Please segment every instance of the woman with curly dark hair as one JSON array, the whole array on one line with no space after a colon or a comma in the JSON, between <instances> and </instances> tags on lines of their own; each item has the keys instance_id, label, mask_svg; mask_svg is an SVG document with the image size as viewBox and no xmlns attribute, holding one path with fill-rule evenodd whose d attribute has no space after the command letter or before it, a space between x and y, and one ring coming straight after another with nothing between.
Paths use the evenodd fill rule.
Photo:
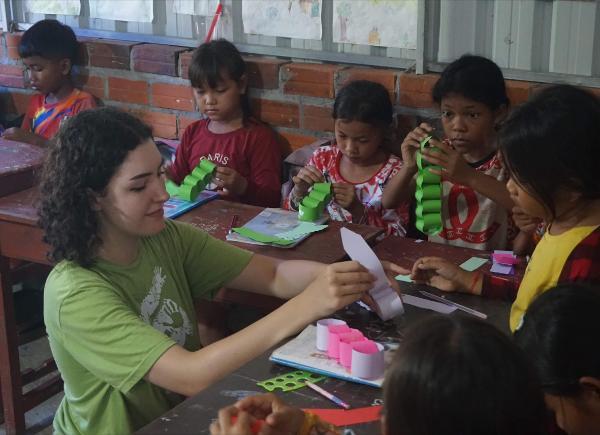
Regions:
<instances>
[{"instance_id":1,"label":"woman with curly dark hair","mask_svg":"<svg viewBox=\"0 0 600 435\"><path fill-rule=\"evenodd\" d=\"M278 261L237 248L184 224L164 219L163 204L167 200L163 164L148 127L131 115L108 107L80 113L66 122L49 151L41 185L40 223L45 232L45 240L51 247L50 258L58 263L46 282L44 315L52 351L65 383L65 396L55 416L54 428L57 433L130 433L166 411L185 395L195 394L308 324L360 298L371 286L374 278L358 263L350 262L328 265L305 261ZM224 286L291 299L283 306L236 334L203 348L199 342L193 298L211 298L217 289ZM385 265L394 273L401 271L397 266Z\"/></svg>"}]
</instances>

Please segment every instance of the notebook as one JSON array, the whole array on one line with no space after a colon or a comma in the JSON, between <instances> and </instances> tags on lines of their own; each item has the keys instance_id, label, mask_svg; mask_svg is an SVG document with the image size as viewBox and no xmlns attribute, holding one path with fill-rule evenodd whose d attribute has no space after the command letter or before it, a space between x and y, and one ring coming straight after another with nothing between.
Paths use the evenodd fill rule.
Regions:
<instances>
[{"instance_id":1,"label":"notebook","mask_svg":"<svg viewBox=\"0 0 600 435\"><path fill-rule=\"evenodd\" d=\"M173 219L181 215L190 210L219 197L218 192L205 190L201 192L195 200L191 201L186 201L176 197L172 197L164 204L163 208L165 217Z\"/></svg>"}]
</instances>

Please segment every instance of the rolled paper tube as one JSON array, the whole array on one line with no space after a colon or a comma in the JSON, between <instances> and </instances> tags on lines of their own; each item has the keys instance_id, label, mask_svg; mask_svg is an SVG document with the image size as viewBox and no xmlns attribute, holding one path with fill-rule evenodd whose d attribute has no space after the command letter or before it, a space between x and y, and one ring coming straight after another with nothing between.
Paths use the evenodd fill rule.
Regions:
<instances>
[{"instance_id":1,"label":"rolled paper tube","mask_svg":"<svg viewBox=\"0 0 600 435\"><path fill-rule=\"evenodd\" d=\"M207 159L202 159L199 164L198 166L203 169L206 173L212 174L215 169L216 169L216 165L209 160Z\"/></svg>"},{"instance_id":2,"label":"rolled paper tube","mask_svg":"<svg viewBox=\"0 0 600 435\"><path fill-rule=\"evenodd\" d=\"M430 172L431 169L435 169L440 170L440 166L429 166L418 173L416 182L419 187L429 184L439 184L441 181L441 176Z\"/></svg>"},{"instance_id":3,"label":"rolled paper tube","mask_svg":"<svg viewBox=\"0 0 600 435\"><path fill-rule=\"evenodd\" d=\"M199 185L194 185L182 184L179 189L178 196L183 199L189 201L191 201L195 199L199 194L202 190Z\"/></svg>"},{"instance_id":4,"label":"rolled paper tube","mask_svg":"<svg viewBox=\"0 0 600 435\"><path fill-rule=\"evenodd\" d=\"M384 372L384 350L383 345L369 340L364 341L360 341L352 344L351 375L354 376L365 379L376 379L382 377Z\"/></svg>"},{"instance_id":5,"label":"rolled paper tube","mask_svg":"<svg viewBox=\"0 0 600 435\"><path fill-rule=\"evenodd\" d=\"M307 196L302 200L301 204L305 206L306 207L315 208L319 208L320 203L319 200L313 198L309 196Z\"/></svg>"},{"instance_id":6,"label":"rolled paper tube","mask_svg":"<svg viewBox=\"0 0 600 435\"><path fill-rule=\"evenodd\" d=\"M331 183L314 183L312 189L313 191L324 192L322 193L330 194L331 192Z\"/></svg>"},{"instance_id":7,"label":"rolled paper tube","mask_svg":"<svg viewBox=\"0 0 600 435\"><path fill-rule=\"evenodd\" d=\"M192 171L191 175L193 175L196 179L200 180L204 180L208 174L208 173L199 166L198 166Z\"/></svg>"},{"instance_id":8,"label":"rolled paper tube","mask_svg":"<svg viewBox=\"0 0 600 435\"><path fill-rule=\"evenodd\" d=\"M361 332L353 329L351 332L342 334L339 335L340 342L339 347L339 354L340 356L339 361L342 366L349 368L351 365L352 347L352 343L367 340Z\"/></svg>"},{"instance_id":9,"label":"rolled paper tube","mask_svg":"<svg viewBox=\"0 0 600 435\"><path fill-rule=\"evenodd\" d=\"M431 213L440 214L441 212L441 200L427 200L422 203L417 205L415 209L415 214L418 218L422 218L426 215Z\"/></svg>"},{"instance_id":10,"label":"rolled paper tube","mask_svg":"<svg viewBox=\"0 0 600 435\"><path fill-rule=\"evenodd\" d=\"M325 203L328 196L328 194L324 192L316 191L311 191L309 197L318 201L321 203Z\"/></svg>"},{"instance_id":11,"label":"rolled paper tube","mask_svg":"<svg viewBox=\"0 0 600 435\"><path fill-rule=\"evenodd\" d=\"M441 219L437 220L439 216L434 214L428 214L424 217L430 220L427 222L423 219L417 218L415 225L418 230L429 235L434 235L438 233L442 230Z\"/></svg>"},{"instance_id":12,"label":"rolled paper tube","mask_svg":"<svg viewBox=\"0 0 600 435\"><path fill-rule=\"evenodd\" d=\"M312 207L306 206L302 203L299 205L298 218L300 221L313 222L317 220L321 214L321 210L317 207Z\"/></svg>"},{"instance_id":13,"label":"rolled paper tube","mask_svg":"<svg viewBox=\"0 0 600 435\"><path fill-rule=\"evenodd\" d=\"M330 325L329 327L328 348L327 352L329 357L337 359L339 358L339 335L350 331L350 328L346 325Z\"/></svg>"},{"instance_id":14,"label":"rolled paper tube","mask_svg":"<svg viewBox=\"0 0 600 435\"><path fill-rule=\"evenodd\" d=\"M376 311L380 318L385 321L393 318L404 313L404 310L401 298L398 295L391 287L386 288L370 292L375 304Z\"/></svg>"},{"instance_id":15,"label":"rolled paper tube","mask_svg":"<svg viewBox=\"0 0 600 435\"><path fill-rule=\"evenodd\" d=\"M201 179L192 173L185 177L182 183L182 185L196 185L199 181L200 183Z\"/></svg>"},{"instance_id":16,"label":"rolled paper tube","mask_svg":"<svg viewBox=\"0 0 600 435\"><path fill-rule=\"evenodd\" d=\"M335 319L322 319L317 322L317 329L316 346L318 350L326 352L328 348L328 341L329 331L328 327L335 325L347 325L343 320Z\"/></svg>"},{"instance_id":17,"label":"rolled paper tube","mask_svg":"<svg viewBox=\"0 0 600 435\"><path fill-rule=\"evenodd\" d=\"M441 185L425 185L422 189L418 190L415 194L417 201L422 201L431 199L432 200L440 199L441 195Z\"/></svg>"}]
</instances>

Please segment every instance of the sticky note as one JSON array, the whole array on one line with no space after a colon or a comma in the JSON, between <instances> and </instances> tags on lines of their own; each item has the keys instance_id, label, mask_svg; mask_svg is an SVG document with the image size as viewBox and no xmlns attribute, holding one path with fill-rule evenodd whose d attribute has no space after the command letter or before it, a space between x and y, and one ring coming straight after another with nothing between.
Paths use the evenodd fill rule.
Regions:
<instances>
[{"instance_id":1,"label":"sticky note","mask_svg":"<svg viewBox=\"0 0 600 435\"><path fill-rule=\"evenodd\" d=\"M468 271L473 271L477 269L488 262L488 260L484 258L476 257L471 257L471 258L467 260L460 265L461 268Z\"/></svg>"}]
</instances>

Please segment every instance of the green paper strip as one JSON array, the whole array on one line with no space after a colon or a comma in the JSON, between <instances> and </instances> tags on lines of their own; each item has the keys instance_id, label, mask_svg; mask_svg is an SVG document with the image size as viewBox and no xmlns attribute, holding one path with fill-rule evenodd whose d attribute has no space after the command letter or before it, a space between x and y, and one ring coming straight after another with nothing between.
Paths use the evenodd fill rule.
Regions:
<instances>
[{"instance_id":1,"label":"green paper strip","mask_svg":"<svg viewBox=\"0 0 600 435\"><path fill-rule=\"evenodd\" d=\"M241 235L247 238L263 243L269 243L283 246L287 246L294 243L294 240L287 240L274 236L269 235L254 231L250 229L243 227L238 227L236 228L232 228L232 230Z\"/></svg>"},{"instance_id":2,"label":"green paper strip","mask_svg":"<svg viewBox=\"0 0 600 435\"><path fill-rule=\"evenodd\" d=\"M304 202L299 205L298 218L300 221L311 222L317 221L322 213L320 207L308 206L304 204L305 199L311 199L307 197L302 201Z\"/></svg>"},{"instance_id":3,"label":"green paper strip","mask_svg":"<svg viewBox=\"0 0 600 435\"><path fill-rule=\"evenodd\" d=\"M202 182L206 185L212 177L212 175L210 172L206 172L205 170L198 166L192 171L191 175L193 175L196 179L197 180Z\"/></svg>"},{"instance_id":4,"label":"green paper strip","mask_svg":"<svg viewBox=\"0 0 600 435\"><path fill-rule=\"evenodd\" d=\"M165 187L170 196L177 196L179 191L179 186L176 184L171 180L166 180Z\"/></svg>"},{"instance_id":5,"label":"green paper strip","mask_svg":"<svg viewBox=\"0 0 600 435\"><path fill-rule=\"evenodd\" d=\"M319 191L313 191L309 194L308 198L314 199L318 201L323 204L326 202L329 195L327 193Z\"/></svg>"},{"instance_id":6,"label":"green paper strip","mask_svg":"<svg viewBox=\"0 0 600 435\"><path fill-rule=\"evenodd\" d=\"M331 192L331 183L317 183L313 184L312 189L314 191L321 192L326 194L330 194Z\"/></svg>"},{"instance_id":7,"label":"green paper strip","mask_svg":"<svg viewBox=\"0 0 600 435\"><path fill-rule=\"evenodd\" d=\"M304 371L295 371L293 372L265 380L257 383L257 385L262 387L266 390L270 392L277 390L284 392L292 391L304 387L306 380L315 383L325 379L325 376L320 375Z\"/></svg>"},{"instance_id":8,"label":"green paper strip","mask_svg":"<svg viewBox=\"0 0 600 435\"><path fill-rule=\"evenodd\" d=\"M277 237L287 240L295 240L312 233L320 231L328 227L325 225L318 225L311 222L301 222L298 226L291 230L284 232L276 234Z\"/></svg>"},{"instance_id":9,"label":"green paper strip","mask_svg":"<svg viewBox=\"0 0 600 435\"><path fill-rule=\"evenodd\" d=\"M178 194L179 197L185 200L189 201L193 201L199 194L203 189L201 189L199 185L194 185L182 184L179 189Z\"/></svg>"},{"instance_id":10,"label":"green paper strip","mask_svg":"<svg viewBox=\"0 0 600 435\"><path fill-rule=\"evenodd\" d=\"M471 258L467 260L460 265L461 268L468 271L473 271L477 269L488 262L488 260L484 258L476 257L471 257Z\"/></svg>"},{"instance_id":11,"label":"green paper strip","mask_svg":"<svg viewBox=\"0 0 600 435\"><path fill-rule=\"evenodd\" d=\"M207 173L212 175L213 173L216 169L216 165L209 160L207 159L202 159L199 164L198 167L199 167Z\"/></svg>"},{"instance_id":12,"label":"green paper strip","mask_svg":"<svg viewBox=\"0 0 600 435\"><path fill-rule=\"evenodd\" d=\"M302 200L301 204L308 208L311 208L320 209L322 202L315 198L310 197L312 196L307 196Z\"/></svg>"},{"instance_id":13,"label":"green paper strip","mask_svg":"<svg viewBox=\"0 0 600 435\"><path fill-rule=\"evenodd\" d=\"M415 196L417 202L415 213L416 219L415 226L421 231L429 235L434 235L438 233L442 230L441 206L441 198L442 194L441 183L441 177L430 172L429 168L440 168L432 165L423 158L421 153L432 139L432 136L428 136L421 141L420 148L416 155L418 170L416 185ZM438 149L432 146L430 150L435 151Z\"/></svg>"},{"instance_id":14,"label":"green paper strip","mask_svg":"<svg viewBox=\"0 0 600 435\"><path fill-rule=\"evenodd\" d=\"M413 281L410 277L410 274L405 275L401 274L400 274L395 277L395 279L398 281L410 283L414 282Z\"/></svg>"}]
</instances>

